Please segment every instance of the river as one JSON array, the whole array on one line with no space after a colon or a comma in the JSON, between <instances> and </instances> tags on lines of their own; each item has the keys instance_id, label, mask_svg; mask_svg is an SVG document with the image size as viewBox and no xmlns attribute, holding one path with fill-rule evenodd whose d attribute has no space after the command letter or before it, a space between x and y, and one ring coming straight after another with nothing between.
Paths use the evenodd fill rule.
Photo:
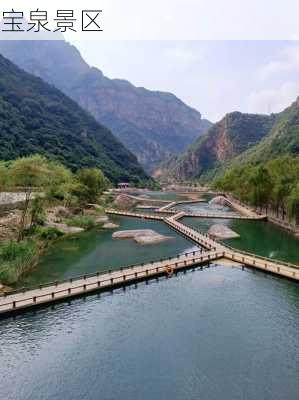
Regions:
<instances>
[{"instance_id":1,"label":"river","mask_svg":"<svg viewBox=\"0 0 299 400\"><path fill-rule=\"evenodd\" d=\"M297 400L299 392L298 368L299 346L299 293L298 284L257 271L218 265L210 268L182 273L169 279L162 278L110 293L98 294L30 312L0 321L1 346L0 381L1 398L9 400L91 400L99 398L105 400L162 400L166 399L179 400ZM170 229L161 222L118 217L112 219L121 225L119 229L138 229L149 228L173 237L168 241L157 245L141 246L130 240L113 240L111 230L94 229L76 237L59 240L51 248L34 271L25 278L20 285L31 285L162 258L195 249L192 243ZM217 219L184 218L183 222L206 232L213 223L224 223L240 234L240 238L225 242L237 248L288 261L299 262L299 241L282 230L266 222ZM209 205L201 203L190 207L209 211Z\"/></svg>"},{"instance_id":2,"label":"river","mask_svg":"<svg viewBox=\"0 0 299 400\"><path fill-rule=\"evenodd\" d=\"M9 319L0 322L1 345L0 382L1 398L8 400L92 400L96 399L111 400L162 400L166 399L179 400L297 400L299 391L298 369L299 329L299 293L297 284L259 272L247 271L225 267L214 267L203 271L189 272L167 280L156 281L108 294L97 295L48 308Z\"/></svg>"}]
</instances>

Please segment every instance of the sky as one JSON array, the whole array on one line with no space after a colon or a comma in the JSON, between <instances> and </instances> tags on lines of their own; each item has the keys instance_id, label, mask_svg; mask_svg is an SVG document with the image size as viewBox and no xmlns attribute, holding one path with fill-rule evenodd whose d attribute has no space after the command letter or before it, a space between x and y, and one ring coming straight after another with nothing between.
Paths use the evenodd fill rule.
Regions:
<instances>
[{"instance_id":1,"label":"sky","mask_svg":"<svg viewBox=\"0 0 299 400\"><path fill-rule=\"evenodd\" d=\"M167 91L174 94L188 104L201 112L202 116L214 122L220 119L228 112L237 111L253 113L269 113L281 111L293 102L299 95L299 42L295 41L72 41L89 64L102 70L104 74L111 78L127 79L136 86L141 86L153 90Z\"/></svg>"},{"instance_id":2,"label":"sky","mask_svg":"<svg viewBox=\"0 0 299 400\"><path fill-rule=\"evenodd\" d=\"M295 0L136 0L85 0L84 3L71 0L43 0L42 5L40 0L12 0L8 3L3 1L0 4L0 15L12 8L16 11L24 11L26 18L32 9L47 10L49 17L49 26L55 26L55 17L58 10L73 10L78 24L77 32L68 31L65 36L68 41L76 45L88 63L101 69L108 77L126 79L137 85L150 89L172 92L188 104L201 112L203 117L215 122L229 112L237 110L244 112L259 113L279 112L293 101L299 94L299 38L299 2ZM83 10L97 10L102 9L99 19L103 31L90 33L80 31L80 16ZM30 38L39 38L30 31ZM54 39L60 36L50 35Z\"/></svg>"}]
</instances>

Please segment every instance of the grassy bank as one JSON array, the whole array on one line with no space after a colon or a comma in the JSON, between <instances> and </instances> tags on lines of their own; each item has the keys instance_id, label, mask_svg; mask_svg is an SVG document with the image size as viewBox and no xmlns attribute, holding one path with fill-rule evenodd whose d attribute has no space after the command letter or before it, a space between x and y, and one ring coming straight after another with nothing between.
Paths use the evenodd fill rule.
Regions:
<instances>
[{"instance_id":1,"label":"grassy bank","mask_svg":"<svg viewBox=\"0 0 299 400\"><path fill-rule=\"evenodd\" d=\"M12 285L16 283L23 274L27 272L35 266L38 261L44 243L30 239L29 239L19 243L12 241L4 243L0 246L0 281L5 285Z\"/></svg>"}]
</instances>

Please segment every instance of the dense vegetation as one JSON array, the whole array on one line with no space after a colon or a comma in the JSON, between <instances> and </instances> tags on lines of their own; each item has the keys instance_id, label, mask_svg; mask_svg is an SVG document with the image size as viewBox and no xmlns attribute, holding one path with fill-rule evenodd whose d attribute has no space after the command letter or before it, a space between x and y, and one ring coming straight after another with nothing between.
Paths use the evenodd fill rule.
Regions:
<instances>
[{"instance_id":1,"label":"dense vegetation","mask_svg":"<svg viewBox=\"0 0 299 400\"><path fill-rule=\"evenodd\" d=\"M221 177L216 179L213 185L216 189L230 193L237 197L242 201L264 210L267 212L269 208L276 211L276 216L284 219L286 215L290 220L294 219L298 225L299 221L299 159L288 155L273 159L261 164L244 163L241 165L236 165L231 168Z\"/></svg>"},{"instance_id":2,"label":"dense vegetation","mask_svg":"<svg viewBox=\"0 0 299 400\"><path fill-rule=\"evenodd\" d=\"M100 170L95 168L84 169L80 170L75 174L59 163L39 155L21 158L11 162L0 162L0 191L21 188L25 192L26 196L21 212L17 238L12 241L0 244L0 281L9 284L15 283L24 272L33 267L37 261L41 250L46 246L48 242L59 237L62 233L54 227L45 225L47 219L46 208L59 205L66 206L70 209L77 209L77 216L65 220L65 223L71 226L81 227L88 229L94 226L93 220L82 213L87 204L98 202L99 197L109 184L109 182Z\"/></svg>"},{"instance_id":3,"label":"dense vegetation","mask_svg":"<svg viewBox=\"0 0 299 400\"><path fill-rule=\"evenodd\" d=\"M45 41L0 41L0 53L28 72L41 77L45 81L53 84L94 116L101 123L110 128L115 135L137 156L139 161L151 172L162 161L172 155L183 151L212 124L208 121L202 120L199 112L189 107L172 94L138 88L124 80L107 78L101 71L88 65L75 47L64 41L61 34L61 40Z\"/></svg>"},{"instance_id":4,"label":"dense vegetation","mask_svg":"<svg viewBox=\"0 0 299 400\"><path fill-rule=\"evenodd\" d=\"M97 167L101 169L112 182L127 181L137 182L148 178L138 163L136 157L117 140L108 129L96 122L94 118L84 111L73 101L56 89L43 81L26 73L1 56L0 57L0 159L9 160L38 153L48 156L61 162L73 171L79 168Z\"/></svg>"},{"instance_id":5,"label":"dense vegetation","mask_svg":"<svg viewBox=\"0 0 299 400\"><path fill-rule=\"evenodd\" d=\"M292 105L276 116L276 123L264 139L259 142L258 144L240 156L239 161L242 162L264 162L278 156L285 154L292 154L299 155L299 100L297 99Z\"/></svg>"}]
</instances>

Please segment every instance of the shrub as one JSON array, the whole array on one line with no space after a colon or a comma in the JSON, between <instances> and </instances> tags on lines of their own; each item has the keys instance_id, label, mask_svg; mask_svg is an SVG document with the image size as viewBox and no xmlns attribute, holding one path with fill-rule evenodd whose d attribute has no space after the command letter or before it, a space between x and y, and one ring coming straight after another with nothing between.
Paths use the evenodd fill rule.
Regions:
<instances>
[{"instance_id":1,"label":"shrub","mask_svg":"<svg viewBox=\"0 0 299 400\"><path fill-rule=\"evenodd\" d=\"M29 251L30 253L31 246L31 242L24 242L18 243L14 241L9 241L11 242L5 243L3 244L0 249L0 255L3 261L13 261L19 258L21 258L25 256Z\"/></svg>"},{"instance_id":2,"label":"shrub","mask_svg":"<svg viewBox=\"0 0 299 400\"><path fill-rule=\"evenodd\" d=\"M87 216L77 216L67 221L67 225L69 226L78 227L86 229L90 229L94 227L95 226L95 222L94 221L91 217Z\"/></svg>"},{"instance_id":3,"label":"shrub","mask_svg":"<svg viewBox=\"0 0 299 400\"><path fill-rule=\"evenodd\" d=\"M39 254L39 250L38 246L35 242L31 241L24 241L20 243L14 241L10 241L12 242L4 243L0 248L0 279L2 283L7 284L12 284L16 283L21 275L30 269L34 267L38 259Z\"/></svg>"},{"instance_id":4,"label":"shrub","mask_svg":"<svg viewBox=\"0 0 299 400\"><path fill-rule=\"evenodd\" d=\"M63 236L63 233L61 231L54 227L37 227L36 231L35 231L38 237L43 240L53 240Z\"/></svg>"}]
</instances>

